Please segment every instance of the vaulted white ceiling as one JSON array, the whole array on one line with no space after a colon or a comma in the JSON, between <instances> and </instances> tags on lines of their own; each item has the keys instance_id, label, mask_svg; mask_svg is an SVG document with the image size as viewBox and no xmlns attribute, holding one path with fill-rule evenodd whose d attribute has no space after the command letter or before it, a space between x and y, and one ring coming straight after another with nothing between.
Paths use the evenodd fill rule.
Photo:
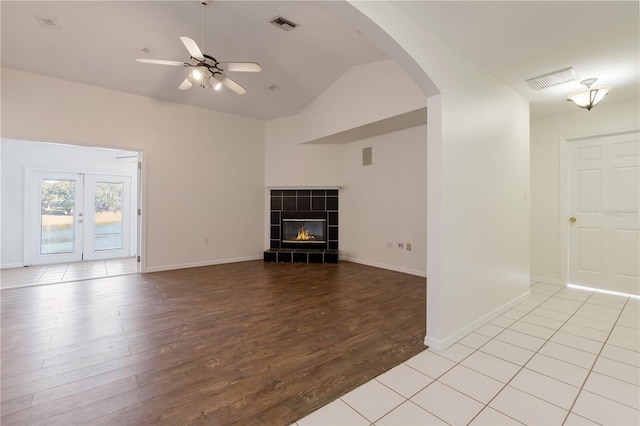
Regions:
<instances>
[{"instance_id":1,"label":"vaulted white ceiling","mask_svg":"<svg viewBox=\"0 0 640 426\"><path fill-rule=\"evenodd\" d=\"M515 1L401 1L392 3L406 14L509 86L531 101L531 116L553 115L577 110L576 106L565 99L570 92L586 88L579 81L592 77L599 78L596 84L609 85L614 88L602 102L613 103L640 98L640 1ZM538 91L532 89L525 81L530 78L574 66L579 80Z\"/></svg>"},{"instance_id":2,"label":"vaulted white ceiling","mask_svg":"<svg viewBox=\"0 0 640 426\"><path fill-rule=\"evenodd\" d=\"M2 1L2 65L13 68L170 101L267 119L297 113L352 66L387 59L386 55L366 40L355 30L312 2L230 1L213 1L206 8L206 38L203 43L203 7L199 1L43 1ZM145 57L140 49L147 47L156 52L149 58L188 61L189 54L180 40L179 35L189 36L197 42L203 52L221 61L255 61L262 65L261 73L228 73L230 77L248 90L247 94L240 96L227 89L216 92L195 87L188 91L178 91L178 86L189 73L185 68L137 63L133 59ZM299 24L295 30L284 31L271 24L270 20L279 14ZM36 16L54 17L61 29L46 29L37 21ZM268 88L275 84L281 88L274 92Z\"/></svg>"},{"instance_id":3,"label":"vaulted white ceiling","mask_svg":"<svg viewBox=\"0 0 640 426\"><path fill-rule=\"evenodd\" d=\"M298 113L352 66L388 59L387 55L319 2L305 1L212 1L206 7L205 38L203 34L203 7L199 1L1 1L2 66L174 102L199 106L257 118L268 119ZM532 116L555 114L578 109L565 100L568 93L581 87L578 81L536 92L524 83L528 78L573 65L581 78L597 77L600 83L614 86L604 103L638 98L639 78L638 1L496 2L474 1L393 1L393 5L531 101ZM231 77L247 89L248 93L241 96L226 89L216 92L196 87L182 92L177 88L188 72L185 68L136 63L133 59L145 56L140 49L147 47L153 51L150 58L187 61L190 57L179 39L180 34L192 37L206 53L221 61L255 61L262 65L261 73L228 73ZM280 15L300 25L293 31L283 31L268 22ZM37 17L53 18L60 28L44 28ZM280 86L277 91L269 90L272 85Z\"/></svg>"}]
</instances>

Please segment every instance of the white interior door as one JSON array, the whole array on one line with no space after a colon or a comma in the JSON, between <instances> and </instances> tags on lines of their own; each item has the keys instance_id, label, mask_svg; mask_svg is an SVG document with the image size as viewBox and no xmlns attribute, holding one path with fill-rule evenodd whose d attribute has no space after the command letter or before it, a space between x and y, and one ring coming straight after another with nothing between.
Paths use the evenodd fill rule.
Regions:
<instances>
[{"instance_id":1,"label":"white interior door","mask_svg":"<svg viewBox=\"0 0 640 426\"><path fill-rule=\"evenodd\" d=\"M30 225L26 237L30 264L62 263L113 258L129 257L131 253L131 217L132 213L131 196L131 176L119 176L41 171L31 171L28 212Z\"/></svg>"},{"instance_id":2,"label":"white interior door","mask_svg":"<svg viewBox=\"0 0 640 426\"><path fill-rule=\"evenodd\" d=\"M569 142L569 170L568 199L569 224L568 283L632 294L640 295L640 138L637 132Z\"/></svg>"}]
</instances>

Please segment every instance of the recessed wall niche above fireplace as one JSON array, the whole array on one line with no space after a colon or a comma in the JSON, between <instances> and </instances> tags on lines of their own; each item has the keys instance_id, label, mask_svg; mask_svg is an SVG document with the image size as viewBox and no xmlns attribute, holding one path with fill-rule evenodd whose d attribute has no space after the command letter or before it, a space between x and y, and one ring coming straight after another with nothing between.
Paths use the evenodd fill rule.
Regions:
<instances>
[{"instance_id":1,"label":"recessed wall niche above fireplace","mask_svg":"<svg viewBox=\"0 0 640 426\"><path fill-rule=\"evenodd\" d=\"M270 248L264 252L264 262L337 263L339 255L338 246L338 189L287 189L287 190L270 190Z\"/></svg>"}]
</instances>

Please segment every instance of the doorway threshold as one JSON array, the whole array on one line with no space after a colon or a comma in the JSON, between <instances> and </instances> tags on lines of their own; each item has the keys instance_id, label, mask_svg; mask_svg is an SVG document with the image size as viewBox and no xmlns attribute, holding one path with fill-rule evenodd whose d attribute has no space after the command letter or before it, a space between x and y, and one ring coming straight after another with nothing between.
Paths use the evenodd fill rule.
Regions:
<instances>
[{"instance_id":1,"label":"doorway threshold","mask_svg":"<svg viewBox=\"0 0 640 426\"><path fill-rule=\"evenodd\" d=\"M53 284L91 279L111 277L123 275L134 274L140 272L140 265L135 257L114 259L43 265L33 265L28 267L4 269L0 271L0 289L5 289L40 285Z\"/></svg>"}]
</instances>

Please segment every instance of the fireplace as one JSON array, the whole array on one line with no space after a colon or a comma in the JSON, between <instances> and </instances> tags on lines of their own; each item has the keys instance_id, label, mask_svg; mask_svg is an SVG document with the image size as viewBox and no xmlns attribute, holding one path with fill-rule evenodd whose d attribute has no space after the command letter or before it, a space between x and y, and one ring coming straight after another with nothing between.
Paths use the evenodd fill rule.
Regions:
<instances>
[{"instance_id":1,"label":"fireplace","mask_svg":"<svg viewBox=\"0 0 640 426\"><path fill-rule=\"evenodd\" d=\"M338 247L338 189L304 189L290 190L270 190L270 248L264 252L264 260L268 262L337 263L339 254Z\"/></svg>"},{"instance_id":2,"label":"fireplace","mask_svg":"<svg viewBox=\"0 0 640 426\"><path fill-rule=\"evenodd\" d=\"M283 212L281 223L281 248L296 248L327 249L327 224L326 213L322 212Z\"/></svg>"}]
</instances>

